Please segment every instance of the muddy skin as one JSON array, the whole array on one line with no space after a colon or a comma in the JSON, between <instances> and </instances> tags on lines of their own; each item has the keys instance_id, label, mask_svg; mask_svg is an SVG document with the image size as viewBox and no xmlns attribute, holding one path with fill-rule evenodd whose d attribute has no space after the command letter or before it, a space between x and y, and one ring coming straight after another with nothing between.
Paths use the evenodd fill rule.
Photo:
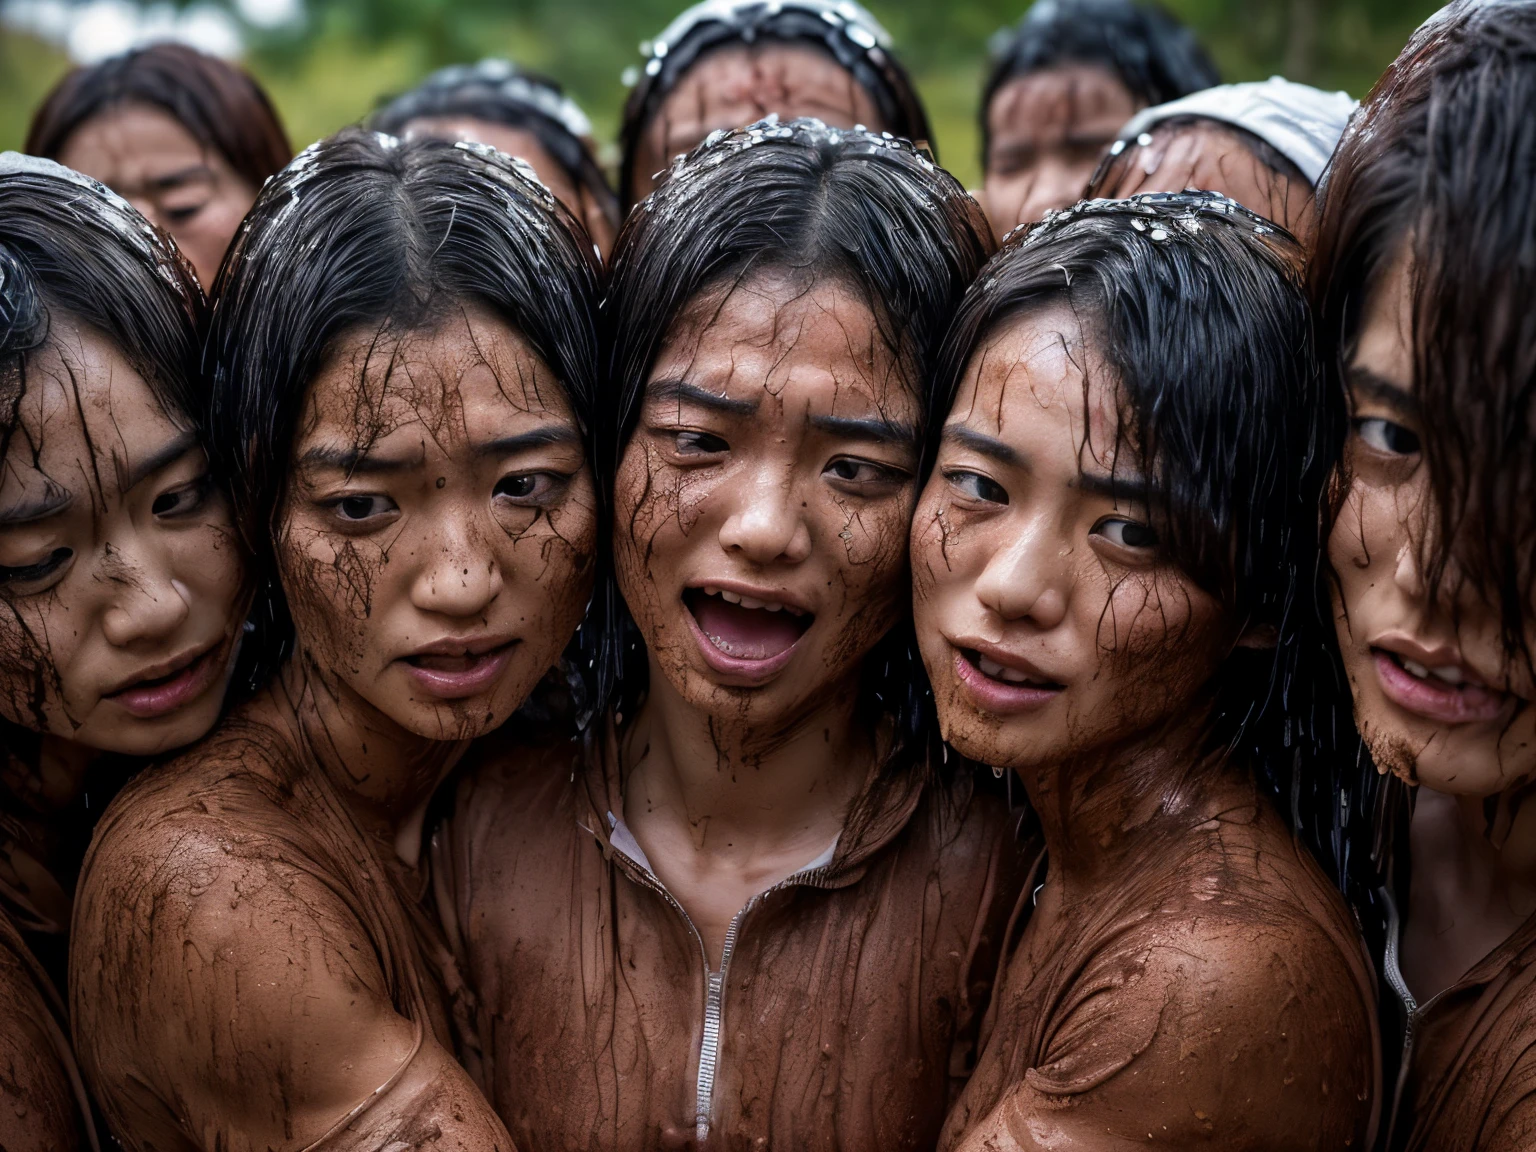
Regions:
<instances>
[{"instance_id":1,"label":"muddy skin","mask_svg":"<svg viewBox=\"0 0 1536 1152\"><path fill-rule=\"evenodd\" d=\"M772 44L763 46L720 48L699 59L665 98L640 137L633 166L632 200L643 200L674 156L690 151L714 130L740 128L775 112L783 120L812 116L833 127L850 128L861 125L876 131L887 129L872 96L829 53L806 45Z\"/></svg>"},{"instance_id":2,"label":"muddy skin","mask_svg":"<svg viewBox=\"0 0 1536 1152\"><path fill-rule=\"evenodd\" d=\"M222 259L257 192L217 150L204 147L169 111L133 101L112 105L75 128L57 155L59 162L105 183L154 224L174 237L180 251L191 263L205 292L210 290Z\"/></svg>"},{"instance_id":3,"label":"muddy skin","mask_svg":"<svg viewBox=\"0 0 1536 1152\"><path fill-rule=\"evenodd\" d=\"M594 495L571 411L547 367L499 320L456 305L436 327L403 335L368 330L343 340L313 384L290 455L292 481L275 526L283 589L296 625L296 650L269 685L197 750L135 779L104 818L82 876L71 975L77 1047L112 1127L128 1148L511 1148L506 1133L452 1054L458 1035L451 1002L462 986L431 912L432 874L422 851L422 821L432 792L472 739L504 722L556 660L588 597L595 530Z\"/></svg>"},{"instance_id":4,"label":"muddy skin","mask_svg":"<svg viewBox=\"0 0 1536 1152\"><path fill-rule=\"evenodd\" d=\"M938 1143L942 1149L1117 1148L1156 1141L1174 1147L1269 1149L1369 1147L1375 1077L1372 975L1341 899L1239 765L1208 749L1214 676L1235 645L1264 642L1235 626L1217 600L1160 557L1146 507L1087 478L1135 478L1114 467L1119 427L1107 371L1085 350L1073 313L1058 305L1005 323L976 351L948 420L937 464L914 517L912 552L917 633L947 739L961 753L1016 771L1041 821L1046 848L1010 931L1010 953L983 1030L983 1054Z\"/></svg>"},{"instance_id":5,"label":"muddy skin","mask_svg":"<svg viewBox=\"0 0 1536 1152\"><path fill-rule=\"evenodd\" d=\"M585 187L574 182L564 167L551 156L533 131L467 116L420 116L409 121L399 133L403 140L423 137L484 143L528 163L545 186L582 224L605 259L615 238L614 228L604 214L601 206Z\"/></svg>"},{"instance_id":6,"label":"muddy skin","mask_svg":"<svg viewBox=\"0 0 1536 1152\"><path fill-rule=\"evenodd\" d=\"M182 422L168 417L147 385L112 344L61 315L54 318L50 344L31 356L21 374L6 382L4 400L12 425L0 478L0 1132L6 1149L69 1149L99 1146L98 1137L68 1038L64 999L67 939L76 879L95 819L139 758L191 743L216 722L234 656L247 597L226 503L209 481L205 456Z\"/></svg>"},{"instance_id":7,"label":"muddy skin","mask_svg":"<svg viewBox=\"0 0 1536 1152\"><path fill-rule=\"evenodd\" d=\"M1247 133L1212 120L1161 125L1149 132L1150 144L1130 143L1100 179L1096 179L1090 195L1121 199L1143 192L1176 192L1191 188L1221 192L1256 213L1285 227L1309 250L1317 227L1318 215L1314 191L1297 172L1295 180L1275 171L1250 149Z\"/></svg>"},{"instance_id":8,"label":"muddy skin","mask_svg":"<svg viewBox=\"0 0 1536 1152\"><path fill-rule=\"evenodd\" d=\"M1005 805L973 794L968 780L930 783L921 763L891 764L889 726L858 709L860 663L902 613L907 571L902 545L915 491L917 401L903 368L858 295L838 283L768 274L700 298L679 318L660 353L616 481L615 548L621 589L648 647L651 688L636 716L619 717L590 745L484 746L439 845L454 874L453 930L479 1002L480 1079L521 1149L931 1148L949 1101L975 1058L975 1035L1025 864ZM703 630L742 646L746 613L700 603L706 586L794 607L811 618L776 670L723 666ZM718 980L718 1049L705 1039L711 979Z\"/></svg>"},{"instance_id":9,"label":"muddy skin","mask_svg":"<svg viewBox=\"0 0 1536 1152\"><path fill-rule=\"evenodd\" d=\"M1066 208L1080 199L1101 158L1116 139L1120 128L1143 106L1111 70L1096 64L1066 64L1015 77L997 90L987 111L990 139L980 199L999 242L1015 226L1040 220L1048 210Z\"/></svg>"},{"instance_id":10,"label":"muddy skin","mask_svg":"<svg viewBox=\"0 0 1536 1152\"><path fill-rule=\"evenodd\" d=\"M1349 380L1354 431L1345 451L1349 491L1330 538L1339 642L1354 699L1357 724L1378 767L1414 787L1409 828L1407 900L1400 903L1399 968L1384 974L1390 988L1407 989L1414 1034L1397 1097L1393 1146L1413 1149L1516 1149L1536 1141L1536 807L1529 802L1536 771L1536 691L1527 666L1505 658L1497 610L1465 586L1430 597L1421 556L1426 532L1433 532L1433 506L1412 392L1413 360L1410 262L1400 256L1367 302ZM1459 672L1461 687L1409 673L1402 661Z\"/></svg>"}]
</instances>

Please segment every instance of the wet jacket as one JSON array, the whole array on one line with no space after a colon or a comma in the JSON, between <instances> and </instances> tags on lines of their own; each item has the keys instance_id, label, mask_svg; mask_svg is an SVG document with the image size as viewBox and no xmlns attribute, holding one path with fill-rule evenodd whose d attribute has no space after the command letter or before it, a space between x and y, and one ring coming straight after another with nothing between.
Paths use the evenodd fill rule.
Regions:
<instances>
[{"instance_id":1,"label":"wet jacket","mask_svg":"<svg viewBox=\"0 0 1536 1152\"><path fill-rule=\"evenodd\" d=\"M476 991L480 1052L465 1055L521 1151L679 1148L888 1150L931 1148L951 1098L969 1072L1006 922L1023 882L1026 859L1006 804L975 792L968 778L946 785L925 784L917 770L866 788L834 846L800 871L750 900L729 926L720 969L712 972L699 933L653 873L622 820L622 789L611 740L589 755L572 743L542 749L484 748L458 793L453 817L440 831L441 873L453 889L449 924L468 984Z\"/></svg>"},{"instance_id":2,"label":"wet jacket","mask_svg":"<svg viewBox=\"0 0 1536 1152\"><path fill-rule=\"evenodd\" d=\"M1415 1002L1400 972L1397 949L1397 921L1393 915L1383 969L1386 986L1400 1002L1405 1020L1402 1061L1389 1148L1414 1152L1522 1152L1536 1147L1536 916L1530 919L1453 985L1421 1005Z\"/></svg>"}]
</instances>

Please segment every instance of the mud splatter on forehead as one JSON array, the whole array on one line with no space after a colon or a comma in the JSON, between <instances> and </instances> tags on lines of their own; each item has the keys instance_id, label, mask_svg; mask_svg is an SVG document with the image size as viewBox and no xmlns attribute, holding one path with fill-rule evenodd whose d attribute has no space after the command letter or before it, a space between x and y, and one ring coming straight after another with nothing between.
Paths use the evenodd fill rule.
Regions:
<instances>
[{"instance_id":1,"label":"mud splatter on forehead","mask_svg":"<svg viewBox=\"0 0 1536 1152\"><path fill-rule=\"evenodd\" d=\"M173 269L179 257L172 242L156 229L125 200L103 183L50 160L8 151L0 154L0 180L31 178L51 184L65 183L77 191L66 194L65 205L95 226L115 234L128 243L134 252L155 268L158 275L180 295L184 287Z\"/></svg>"}]
</instances>

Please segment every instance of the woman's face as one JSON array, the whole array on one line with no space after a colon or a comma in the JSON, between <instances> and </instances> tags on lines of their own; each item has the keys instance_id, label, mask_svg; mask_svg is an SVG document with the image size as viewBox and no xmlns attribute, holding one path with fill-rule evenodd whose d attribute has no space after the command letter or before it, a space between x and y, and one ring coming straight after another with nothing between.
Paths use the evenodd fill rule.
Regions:
<instances>
[{"instance_id":1,"label":"woman's face","mask_svg":"<svg viewBox=\"0 0 1536 1152\"><path fill-rule=\"evenodd\" d=\"M1219 192L1290 231L1304 247L1309 249L1317 227L1317 210L1313 189L1302 179L1293 180L1275 171L1252 151L1244 135L1210 119L1153 128L1149 144L1131 144L1115 165L1120 177L1114 184L1095 190L1099 196L1122 199L1142 192L1180 192L1190 188Z\"/></svg>"},{"instance_id":2,"label":"woman's face","mask_svg":"<svg viewBox=\"0 0 1536 1152\"><path fill-rule=\"evenodd\" d=\"M613 227L594 198L573 180L563 166L555 160L533 131L467 116L422 116L408 122L400 134L405 139L427 138L481 143L522 160L532 167L541 182L585 227L590 238L606 259L615 237Z\"/></svg>"},{"instance_id":3,"label":"woman's face","mask_svg":"<svg viewBox=\"0 0 1536 1152\"><path fill-rule=\"evenodd\" d=\"M911 386L862 299L839 283L823 281L811 287L767 275L695 301L675 323L650 373L637 426L623 454L616 480L614 535L618 583L649 649L653 686L661 676L687 704L747 727L789 722L826 703L829 691L854 682L862 659L905 612L908 585L904 543L915 494L919 408Z\"/></svg>"},{"instance_id":4,"label":"woman's face","mask_svg":"<svg viewBox=\"0 0 1536 1152\"><path fill-rule=\"evenodd\" d=\"M1114 392L1089 354L1092 382L1085 384L1082 339L1071 313L1059 307L1008 321L976 350L945 426L937 461L914 516L911 546L916 629L946 739L964 755L995 766L1033 768L1151 737L1161 728L1197 711L1202 693L1237 639L1220 604L1163 557L1143 499L1146 482L1126 460L1116 469L1117 423Z\"/></svg>"},{"instance_id":5,"label":"woman's face","mask_svg":"<svg viewBox=\"0 0 1536 1152\"><path fill-rule=\"evenodd\" d=\"M594 490L573 411L550 370L513 329L482 311L454 311L438 326L391 339L369 330L344 339L311 385L293 450L291 486L281 509L277 545L280 576L307 669L333 698L372 710L416 735L441 740L475 737L503 723L556 661L577 626L589 596L596 529Z\"/></svg>"},{"instance_id":6,"label":"woman's face","mask_svg":"<svg viewBox=\"0 0 1536 1152\"><path fill-rule=\"evenodd\" d=\"M145 382L112 344L94 332L55 321L49 346L30 358L0 481L0 713L14 723L97 750L145 756L182 746L202 737L218 719L244 616L243 567L233 539L228 503L211 481L204 451L186 424L167 415Z\"/></svg>"},{"instance_id":7,"label":"woman's face","mask_svg":"<svg viewBox=\"0 0 1536 1152\"><path fill-rule=\"evenodd\" d=\"M107 108L74 129L58 156L59 162L107 184L154 224L170 234L193 267L205 291L210 289L228 247L258 191L237 174L221 154L202 145L181 123L161 108L127 101Z\"/></svg>"},{"instance_id":8,"label":"woman's face","mask_svg":"<svg viewBox=\"0 0 1536 1152\"><path fill-rule=\"evenodd\" d=\"M1426 532L1438 531L1420 438L1422 429L1413 390L1412 295L1407 260L1399 260L1367 300L1357 346L1347 372L1352 428L1345 455L1351 488L1330 535L1329 554L1336 580L1335 611L1340 646L1353 694L1357 724L1379 768L1441 792L1484 797L1500 793L1536 774L1536 683L1524 661L1505 661L1497 609L1457 579L1454 562L1439 595L1430 595L1420 557ZM1527 642L1536 647L1536 606L1527 615Z\"/></svg>"},{"instance_id":9,"label":"woman's face","mask_svg":"<svg viewBox=\"0 0 1536 1152\"><path fill-rule=\"evenodd\" d=\"M877 131L887 129L871 95L828 53L809 46L778 44L762 47L723 48L710 52L691 66L660 105L640 137L635 156L631 194L634 201L642 200L655 187L655 178L675 156L690 151L714 130L742 128L775 112L783 121L805 116L816 118L833 127L850 128L861 125Z\"/></svg>"},{"instance_id":10,"label":"woman's face","mask_svg":"<svg viewBox=\"0 0 1536 1152\"><path fill-rule=\"evenodd\" d=\"M1074 205L1081 197L1099 161L1116 138L1121 127L1139 110L1141 104L1113 72L1103 66L1077 63L1048 68L1015 77L998 88L987 110L989 142L983 193L986 211L999 240L1017 225L1040 220L1047 211Z\"/></svg>"}]
</instances>

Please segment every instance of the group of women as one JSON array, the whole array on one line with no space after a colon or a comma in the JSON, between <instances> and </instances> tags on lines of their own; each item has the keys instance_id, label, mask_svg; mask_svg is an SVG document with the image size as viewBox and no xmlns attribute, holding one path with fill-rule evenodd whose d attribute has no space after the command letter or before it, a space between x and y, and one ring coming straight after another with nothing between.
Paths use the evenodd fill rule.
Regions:
<instances>
[{"instance_id":1,"label":"group of women","mask_svg":"<svg viewBox=\"0 0 1536 1152\"><path fill-rule=\"evenodd\" d=\"M496 60L447 70L293 159L269 103L243 72L168 45L71 73L38 111L25 154L0 159L0 1149L880 1149L1531 1149L1536 1137L1536 523L1536 4L1458 0L1422 27L1362 104L1281 81L1224 87L1188 31L1129 0L1041 0L997 44L983 108L986 184L973 197L937 164L921 104L877 23L847 0L705 0L647 45L626 106L617 194L609 188L584 115L553 82Z\"/></svg>"}]
</instances>

